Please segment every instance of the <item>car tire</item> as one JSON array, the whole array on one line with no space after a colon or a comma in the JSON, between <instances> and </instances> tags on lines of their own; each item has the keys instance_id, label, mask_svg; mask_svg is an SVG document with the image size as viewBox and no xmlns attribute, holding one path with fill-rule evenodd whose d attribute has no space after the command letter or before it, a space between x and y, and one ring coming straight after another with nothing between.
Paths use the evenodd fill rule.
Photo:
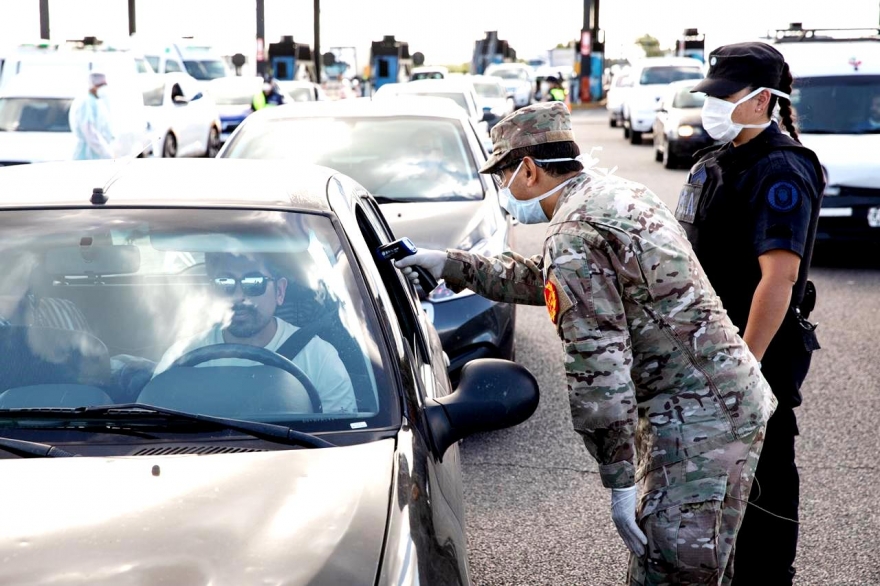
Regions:
<instances>
[{"instance_id":1,"label":"car tire","mask_svg":"<svg viewBox=\"0 0 880 586\"><path fill-rule=\"evenodd\" d=\"M631 135L631 130L629 126L625 120L623 125L624 135L624 139L625 139L629 140Z\"/></svg>"},{"instance_id":2,"label":"car tire","mask_svg":"<svg viewBox=\"0 0 880 586\"><path fill-rule=\"evenodd\" d=\"M221 148L220 133L216 127L212 126L209 133L207 150L204 156L207 158L215 158Z\"/></svg>"},{"instance_id":3,"label":"car tire","mask_svg":"<svg viewBox=\"0 0 880 586\"><path fill-rule=\"evenodd\" d=\"M611 117L609 120L609 124L611 128L615 128L618 126L616 117Z\"/></svg>"},{"instance_id":4,"label":"car tire","mask_svg":"<svg viewBox=\"0 0 880 586\"><path fill-rule=\"evenodd\" d=\"M630 130L630 134L629 139L631 144L638 145L642 143L642 133L636 131Z\"/></svg>"},{"instance_id":5,"label":"car tire","mask_svg":"<svg viewBox=\"0 0 880 586\"><path fill-rule=\"evenodd\" d=\"M176 139L173 134L169 132L166 136L164 140L163 145L162 158L176 158L177 154L177 144Z\"/></svg>"}]
</instances>

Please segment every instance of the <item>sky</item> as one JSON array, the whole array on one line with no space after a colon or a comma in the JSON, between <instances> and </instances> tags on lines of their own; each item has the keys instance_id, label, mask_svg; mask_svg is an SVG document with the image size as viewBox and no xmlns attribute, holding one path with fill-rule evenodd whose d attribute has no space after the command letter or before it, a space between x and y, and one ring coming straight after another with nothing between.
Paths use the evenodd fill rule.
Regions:
<instances>
[{"instance_id":1,"label":"sky","mask_svg":"<svg viewBox=\"0 0 880 586\"><path fill-rule=\"evenodd\" d=\"M470 61L475 40L483 38L487 30L497 30L501 38L508 40L521 59L537 56L558 44L577 38L583 21L583 0L542 0L534 3L523 0L321 0L321 51L337 46L353 46L357 49L359 69L366 64L371 43L389 34L409 43L411 53L420 50L426 57L426 64L458 64ZM598 21L606 36L606 58L633 58L641 55L633 40L646 33L659 38L662 48L671 47L685 28L699 28L706 36L706 50L728 43L755 39L772 29L786 28L790 22L802 22L806 28L880 27L880 0L834 0L833 4L817 0L603 0ZM217 46L226 54L241 52L249 56L256 52L255 0L137 0L138 33L152 37L175 37L191 35ZM128 34L127 0L49 0L52 38L69 39L91 35L106 38L121 38ZM289 33L298 42L313 44L313 0L265 0L267 44ZM39 38L39 0L0 0L0 48Z\"/></svg>"}]
</instances>

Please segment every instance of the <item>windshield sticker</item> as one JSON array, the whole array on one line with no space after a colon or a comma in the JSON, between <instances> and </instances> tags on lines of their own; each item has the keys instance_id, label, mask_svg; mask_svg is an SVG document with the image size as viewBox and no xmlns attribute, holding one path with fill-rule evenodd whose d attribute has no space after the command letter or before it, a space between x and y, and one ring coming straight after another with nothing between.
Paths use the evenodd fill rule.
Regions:
<instances>
[{"instance_id":1,"label":"windshield sticker","mask_svg":"<svg viewBox=\"0 0 880 586\"><path fill-rule=\"evenodd\" d=\"M361 421L362 422L355 422L350 424L351 429L360 429L365 428L369 425L365 422Z\"/></svg>"}]
</instances>

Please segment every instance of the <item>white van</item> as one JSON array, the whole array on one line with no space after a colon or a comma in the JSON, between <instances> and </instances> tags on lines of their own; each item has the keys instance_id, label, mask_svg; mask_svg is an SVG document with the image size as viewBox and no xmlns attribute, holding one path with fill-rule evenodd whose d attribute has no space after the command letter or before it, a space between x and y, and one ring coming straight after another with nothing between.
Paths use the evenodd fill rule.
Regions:
<instances>
[{"instance_id":1,"label":"white van","mask_svg":"<svg viewBox=\"0 0 880 586\"><path fill-rule=\"evenodd\" d=\"M158 73L186 73L202 83L219 78L228 77L233 75L221 53L210 46L187 38L177 42L163 43L150 42L136 39L134 44L142 52L153 69Z\"/></svg>"},{"instance_id":2,"label":"white van","mask_svg":"<svg viewBox=\"0 0 880 586\"><path fill-rule=\"evenodd\" d=\"M816 153L826 174L826 187L816 241L867 243L880 243L880 29L869 29L860 34L856 31L818 30L786 31L774 46L783 54L795 78L792 100L796 112L801 142Z\"/></svg>"},{"instance_id":3,"label":"white van","mask_svg":"<svg viewBox=\"0 0 880 586\"><path fill-rule=\"evenodd\" d=\"M678 57L655 57L639 60L634 63L628 75L631 86L629 86L623 99L622 111L624 135L633 144L641 144L642 134L652 132L659 102L670 83L690 79L700 79L704 77L704 65L698 59Z\"/></svg>"}]
</instances>

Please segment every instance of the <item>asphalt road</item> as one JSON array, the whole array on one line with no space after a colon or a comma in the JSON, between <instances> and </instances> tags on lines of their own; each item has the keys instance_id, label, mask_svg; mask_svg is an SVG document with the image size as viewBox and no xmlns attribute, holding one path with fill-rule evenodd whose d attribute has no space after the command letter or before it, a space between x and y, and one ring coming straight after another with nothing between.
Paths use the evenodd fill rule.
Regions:
<instances>
[{"instance_id":1,"label":"asphalt road","mask_svg":"<svg viewBox=\"0 0 880 586\"><path fill-rule=\"evenodd\" d=\"M531 419L517 428L470 438L462 446L472 581L479 585L608 585L625 583L627 554L610 520L610 493L601 486L594 462L572 429L562 366L561 348L544 307L519 307L517 319L517 359L534 373L541 385L541 404ZM813 366L804 389L805 403L798 411L801 433L798 444L802 488L801 539L797 564L797 585L880 585L880 515L875 489L880 478L877 456L880 451L880 375L877 368L876 340L880 339L880 270L868 261L845 262L827 258L810 272L820 294L814 317L823 349L814 355ZM665 170L654 159L649 137L643 146L632 146L622 138L622 130L609 128L605 110L574 113L575 132L582 150L601 145L601 166L618 166L617 175L643 183L673 207L687 172ZM540 254L545 225L515 227L512 248L523 254Z\"/></svg>"}]
</instances>

